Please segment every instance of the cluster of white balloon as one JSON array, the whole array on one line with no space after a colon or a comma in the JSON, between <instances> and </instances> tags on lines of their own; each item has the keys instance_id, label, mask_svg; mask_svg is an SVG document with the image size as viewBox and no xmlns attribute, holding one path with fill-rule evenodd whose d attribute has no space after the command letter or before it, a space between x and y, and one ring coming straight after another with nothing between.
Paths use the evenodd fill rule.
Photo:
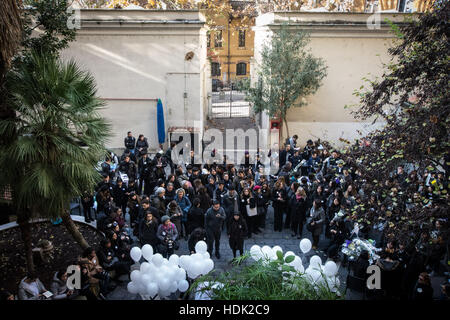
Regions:
<instances>
[{"instance_id":1,"label":"cluster of white balloon","mask_svg":"<svg viewBox=\"0 0 450 320\"><path fill-rule=\"evenodd\" d=\"M291 266L307 280L318 288L318 286L327 284L331 291L338 293L340 282L337 276L338 268L334 261L327 261L323 266L321 258L317 255L312 256L309 261L309 265L305 270L301 258L291 251L284 253L283 257L285 260L288 256L292 256L295 258L290 262L286 264ZM278 259L277 253L279 250L282 254L284 252L280 246L275 246L271 249L268 245L261 247L257 245L253 245L250 250L251 257L256 261L263 259L262 262L265 263ZM300 241L300 250L305 254L311 250L312 246L311 241L305 238Z\"/></svg>"},{"instance_id":2,"label":"cluster of white balloon","mask_svg":"<svg viewBox=\"0 0 450 320\"><path fill-rule=\"evenodd\" d=\"M189 283L186 279L186 274L189 278L194 279L201 275L209 273L214 267L214 263L207 251L207 244L203 241L198 241L195 247L195 254L178 256L174 254L167 259L158 253L154 254L152 246L146 244L141 249L138 247L133 247L130 252L131 258L138 264L142 257L147 261L140 264L140 269L131 271L130 276L131 281L127 286L128 291L133 294L139 294L145 299L155 298L158 295L160 299L164 299L177 291L183 292L187 291L189 287Z\"/></svg>"}]
</instances>

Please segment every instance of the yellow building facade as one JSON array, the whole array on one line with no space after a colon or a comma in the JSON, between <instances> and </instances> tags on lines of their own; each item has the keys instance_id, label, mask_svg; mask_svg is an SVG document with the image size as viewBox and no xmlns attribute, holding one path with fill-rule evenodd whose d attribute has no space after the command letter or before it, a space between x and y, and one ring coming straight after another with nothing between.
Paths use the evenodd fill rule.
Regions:
<instances>
[{"instance_id":1,"label":"yellow building facade","mask_svg":"<svg viewBox=\"0 0 450 320\"><path fill-rule=\"evenodd\" d=\"M230 86L230 81L233 83L241 79L250 78L250 62L254 54L254 32L252 28L255 22L254 17L251 17L243 23L241 17L237 17L221 15L213 20L209 27L207 34L208 57L211 63L211 78L219 80L226 86Z\"/></svg>"}]
</instances>

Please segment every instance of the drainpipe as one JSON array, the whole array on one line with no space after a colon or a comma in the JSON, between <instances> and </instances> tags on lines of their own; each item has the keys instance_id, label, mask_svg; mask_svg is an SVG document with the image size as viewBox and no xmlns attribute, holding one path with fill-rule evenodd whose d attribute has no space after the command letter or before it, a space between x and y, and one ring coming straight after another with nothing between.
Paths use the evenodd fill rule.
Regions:
<instances>
[{"instance_id":1,"label":"drainpipe","mask_svg":"<svg viewBox=\"0 0 450 320\"><path fill-rule=\"evenodd\" d=\"M231 82L230 65L230 40L231 30L230 28L231 18L232 20L231 15L228 20L228 41L227 45L228 49L228 54L227 58L228 62L228 86L231 87Z\"/></svg>"}]
</instances>

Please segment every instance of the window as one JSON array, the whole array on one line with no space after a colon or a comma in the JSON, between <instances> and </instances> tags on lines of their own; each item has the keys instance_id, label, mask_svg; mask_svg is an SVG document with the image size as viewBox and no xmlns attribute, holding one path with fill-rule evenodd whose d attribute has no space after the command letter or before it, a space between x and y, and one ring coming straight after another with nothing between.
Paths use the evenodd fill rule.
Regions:
<instances>
[{"instance_id":1,"label":"window","mask_svg":"<svg viewBox=\"0 0 450 320\"><path fill-rule=\"evenodd\" d=\"M222 30L216 30L215 33L215 38L214 40L215 44L214 42L215 47L222 47Z\"/></svg>"},{"instance_id":2,"label":"window","mask_svg":"<svg viewBox=\"0 0 450 320\"><path fill-rule=\"evenodd\" d=\"M209 48L211 44L211 36L210 32L207 32L207 47Z\"/></svg>"},{"instance_id":3,"label":"window","mask_svg":"<svg viewBox=\"0 0 450 320\"><path fill-rule=\"evenodd\" d=\"M211 65L211 76L219 76L221 75L220 64L221 63L213 62Z\"/></svg>"},{"instance_id":4,"label":"window","mask_svg":"<svg viewBox=\"0 0 450 320\"><path fill-rule=\"evenodd\" d=\"M245 47L245 39L246 31L244 30L239 30L239 47Z\"/></svg>"},{"instance_id":5,"label":"window","mask_svg":"<svg viewBox=\"0 0 450 320\"><path fill-rule=\"evenodd\" d=\"M246 68L247 64L243 62L239 63L238 63L236 67L236 75L246 75L247 71L246 73Z\"/></svg>"}]
</instances>

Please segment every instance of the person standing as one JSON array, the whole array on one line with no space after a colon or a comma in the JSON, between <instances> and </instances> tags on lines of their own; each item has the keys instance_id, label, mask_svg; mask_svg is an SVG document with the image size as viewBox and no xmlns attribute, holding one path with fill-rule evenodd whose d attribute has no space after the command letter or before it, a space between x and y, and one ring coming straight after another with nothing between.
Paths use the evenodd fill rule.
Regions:
<instances>
[{"instance_id":1,"label":"person standing","mask_svg":"<svg viewBox=\"0 0 450 320\"><path fill-rule=\"evenodd\" d=\"M229 245L233 252L233 257L236 258L236 253L238 249L241 257L243 254L244 243L244 239L248 232L247 225L245 221L240 214L237 212L233 214L233 218L229 220L227 230L228 235L229 239Z\"/></svg>"},{"instance_id":2,"label":"person standing","mask_svg":"<svg viewBox=\"0 0 450 320\"><path fill-rule=\"evenodd\" d=\"M220 201L214 200L212 206L207 211L205 215L205 227L207 235L208 252L212 257L213 244L215 244L215 254L218 260L220 258L220 251L219 253L220 245L220 239L222 227L223 222L224 222L226 217L224 209L220 205Z\"/></svg>"},{"instance_id":3,"label":"person standing","mask_svg":"<svg viewBox=\"0 0 450 320\"><path fill-rule=\"evenodd\" d=\"M255 213L255 215L251 215L249 211L255 211L256 211L256 201L252 194L250 188L246 187L241 194L240 199L240 212L243 217L245 217L246 223L247 221L248 231L248 238L252 238L252 233L256 233L255 234L259 233L256 229L255 220L257 217L256 212Z\"/></svg>"},{"instance_id":4,"label":"person standing","mask_svg":"<svg viewBox=\"0 0 450 320\"><path fill-rule=\"evenodd\" d=\"M297 236L298 239L301 239L302 235L303 225L306 218L307 204L307 198L306 193L304 189L299 186L294 196L291 200L290 206L291 208L292 228L292 232L291 236L293 237Z\"/></svg>"},{"instance_id":5,"label":"person standing","mask_svg":"<svg viewBox=\"0 0 450 320\"><path fill-rule=\"evenodd\" d=\"M157 236L160 242L158 245L158 250L166 259L175 252L173 251L178 249L178 242L177 244L178 232L176 226L171 222L169 217L166 215L161 218L162 224L158 228L157 232Z\"/></svg>"},{"instance_id":6,"label":"person standing","mask_svg":"<svg viewBox=\"0 0 450 320\"><path fill-rule=\"evenodd\" d=\"M272 193L272 197L274 212L274 231L282 232L283 218L283 212L284 212L287 200L287 193L286 193L284 180L280 179L275 183L274 189Z\"/></svg>"},{"instance_id":7,"label":"person standing","mask_svg":"<svg viewBox=\"0 0 450 320\"><path fill-rule=\"evenodd\" d=\"M145 215L145 219L142 220L139 225L139 239L142 245L148 244L152 246L154 251L156 252L158 241L157 235L158 223L156 219L150 211L147 211Z\"/></svg>"},{"instance_id":8,"label":"person standing","mask_svg":"<svg viewBox=\"0 0 450 320\"><path fill-rule=\"evenodd\" d=\"M315 201L314 199L313 205L310 211L310 218L308 224L308 230L312 233L313 241L312 247L315 251L316 250L318 246L320 234L322 233L322 226L326 219L324 210L322 206L321 205L320 200L316 199Z\"/></svg>"},{"instance_id":9,"label":"person standing","mask_svg":"<svg viewBox=\"0 0 450 320\"><path fill-rule=\"evenodd\" d=\"M135 136L134 138L131 131L128 131L127 136L126 138L125 136L124 142L125 148L129 150L133 155L135 154L136 140Z\"/></svg>"},{"instance_id":10,"label":"person standing","mask_svg":"<svg viewBox=\"0 0 450 320\"><path fill-rule=\"evenodd\" d=\"M147 139L143 134L140 134L137 141L136 142L136 153L137 159L140 159L144 154L148 154L147 153L149 146Z\"/></svg>"},{"instance_id":11,"label":"person standing","mask_svg":"<svg viewBox=\"0 0 450 320\"><path fill-rule=\"evenodd\" d=\"M175 200L182 212L181 227L183 227L179 231L185 239L186 241L190 232L189 232L187 227L188 215L189 212L192 206L192 204L188 197L185 194L185 190L182 188L178 188L176 192Z\"/></svg>"},{"instance_id":12,"label":"person standing","mask_svg":"<svg viewBox=\"0 0 450 320\"><path fill-rule=\"evenodd\" d=\"M197 228L203 228L204 224L204 211L200 206L200 199L198 198L194 198L193 203L193 204L190 209L187 216L187 233L190 234Z\"/></svg>"},{"instance_id":13,"label":"person standing","mask_svg":"<svg viewBox=\"0 0 450 320\"><path fill-rule=\"evenodd\" d=\"M83 210L84 218L85 216L85 221L86 223L90 223L93 220L91 212L91 208L92 208L94 204L94 200L93 196L90 192L86 191L82 194L81 201Z\"/></svg>"}]
</instances>

